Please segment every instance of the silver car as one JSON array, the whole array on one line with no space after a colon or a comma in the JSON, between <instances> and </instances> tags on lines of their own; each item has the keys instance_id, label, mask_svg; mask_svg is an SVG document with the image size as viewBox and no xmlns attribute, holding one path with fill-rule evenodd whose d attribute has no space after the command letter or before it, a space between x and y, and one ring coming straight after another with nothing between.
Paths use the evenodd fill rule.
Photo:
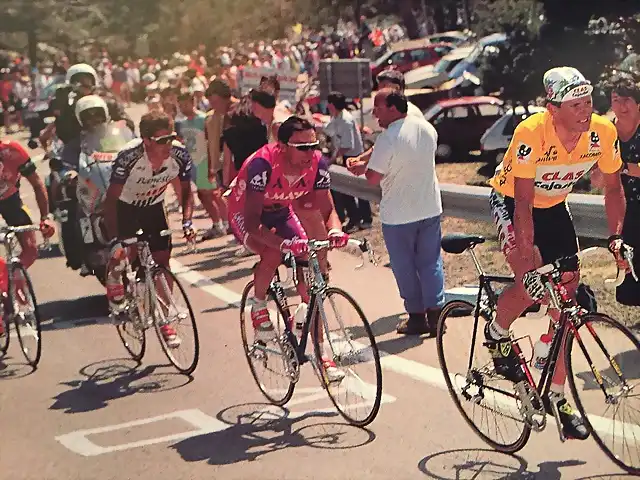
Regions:
<instances>
[{"instance_id":1,"label":"silver car","mask_svg":"<svg viewBox=\"0 0 640 480\"><path fill-rule=\"evenodd\" d=\"M533 106L517 106L515 109L511 108L489 128L485 132L482 136L480 142L481 149L483 156L487 161L498 165L502 160L513 135L514 131L518 124L533 114L539 112L545 111L545 107Z\"/></svg>"}]
</instances>

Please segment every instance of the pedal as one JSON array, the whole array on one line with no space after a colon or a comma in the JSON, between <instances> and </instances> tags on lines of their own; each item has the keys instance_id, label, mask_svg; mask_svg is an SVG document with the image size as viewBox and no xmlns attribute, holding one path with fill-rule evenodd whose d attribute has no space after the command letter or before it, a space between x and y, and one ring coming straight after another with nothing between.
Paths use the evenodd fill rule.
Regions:
<instances>
[{"instance_id":1,"label":"pedal","mask_svg":"<svg viewBox=\"0 0 640 480\"><path fill-rule=\"evenodd\" d=\"M549 401L552 412L553 415L556 421L556 425L558 429L559 437L559 438L562 443L566 442L567 438L564 436L562 424L560 418L559 411L556 403L555 402Z\"/></svg>"},{"instance_id":2,"label":"pedal","mask_svg":"<svg viewBox=\"0 0 640 480\"><path fill-rule=\"evenodd\" d=\"M542 399L536 389L527 381L522 381L513 385L519 401L520 401L519 410L524 420L531 428L534 432L539 432L545 429L546 425L546 412Z\"/></svg>"}]
</instances>

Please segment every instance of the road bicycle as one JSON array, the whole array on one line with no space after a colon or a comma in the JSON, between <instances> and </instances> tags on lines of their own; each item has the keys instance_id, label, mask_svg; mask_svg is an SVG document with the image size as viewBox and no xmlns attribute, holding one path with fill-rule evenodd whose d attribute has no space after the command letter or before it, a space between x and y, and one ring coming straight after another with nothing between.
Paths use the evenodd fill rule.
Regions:
<instances>
[{"instance_id":1,"label":"road bicycle","mask_svg":"<svg viewBox=\"0 0 640 480\"><path fill-rule=\"evenodd\" d=\"M469 252L478 273L479 286L475 305L461 300L450 301L444 307L438 323L437 346L439 360L450 395L469 426L487 443L500 452L515 453L525 446L532 432L545 430L548 415L543 400L549 393L557 362L563 361L566 366L568 383L577 408L597 444L615 464L630 473L640 474L640 428L635 419L638 406L630 407L625 404L637 398L636 384L639 377L640 343L629 329L605 314L589 312L574 302L564 286L562 275L577 271L580 259L600 248L588 248L571 257L563 258L535 270L549 295L550 307L560 312L558 323L550 320L553 331L549 354L540 375L536 368L529 368L532 359L526 359L519 342L527 339L531 343L529 328L541 333L542 327L533 321L521 319L514 323L511 346L518 355L527 380L514 384L496 373L491 357L484 343L484 323L494 318L499 286L515 282L513 277L485 274L474 252L474 247L484 242L484 237L471 235L446 235L442 241L442 250L454 254ZM551 402L550 408L557 425L560 441L565 442L557 406ZM595 410L604 401L604 411ZM564 345L564 358L558 357Z\"/></svg>"},{"instance_id":2,"label":"road bicycle","mask_svg":"<svg viewBox=\"0 0 640 480\"><path fill-rule=\"evenodd\" d=\"M337 287L329 286L321 271L317 253L330 247L329 241L310 240L308 261L298 261L291 255L286 255L282 263L289 268L294 286L299 286L299 269L303 271L306 286L311 296L304 322L298 329L294 324L294 305L287 295L288 280L281 280L280 273L276 272L268 290L270 316L277 333L272 342L250 341L253 331L250 312L253 298L253 281L249 282L244 289L240 304L240 323L243 346L252 375L262 393L273 405L284 406L292 397L295 386L299 380L301 366L309 362L320 382L338 411L350 424L363 427L371 423L379 411L382 398L382 373L378 349L369 322L357 302L345 291ZM324 370L322 360L323 355L332 359L345 376L339 380L330 381ZM376 263L373 253L366 240L362 241L350 239L348 243L360 249L364 261L356 268L364 266L366 256L371 263ZM306 354L309 333L313 340L314 354ZM267 385L265 377L274 374L276 386ZM353 397L355 404L347 404ZM294 332L294 327L299 333L299 338ZM353 323L348 326L349 318ZM363 368L356 372L356 367Z\"/></svg>"},{"instance_id":3,"label":"road bicycle","mask_svg":"<svg viewBox=\"0 0 640 480\"><path fill-rule=\"evenodd\" d=\"M189 375L195 370L199 357L199 340L195 316L185 290L176 277L168 268L157 264L153 259L148 242L150 236L139 229L134 237L121 241L123 247L135 247L138 256L132 264L127 257L122 268L125 291L125 297L121 306L110 315L116 326L120 339L133 359L140 362L145 354L146 346L146 330L154 326L163 351L173 366L182 374ZM182 343L177 347L173 348L168 345L163 336L161 330L164 325L170 325L175 329ZM171 236L171 230L162 230L160 236ZM191 349L187 350L186 344L190 344Z\"/></svg>"},{"instance_id":4,"label":"road bicycle","mask_svg":"<svg viewBox=\"0 0 640 480\"><path fill-rule=\"evenodd\" d=\"M35 225L26 225L17 227L5 226L0 229L0 241L4 246L7 263L8 286L7 291L0 294L0 319L3 323L4 334L0 336L0 353L4 355L9 347L11 335L11 323L15 328L16 334L23 354L27 362L35 370L41 358L42 346L41 321L37 302L30 277L16 254L16 248L19 244L17 236L22 233L40 231L39 227ZM40 247L41 250L47 250L51 247L47 238Z\"/></svg>"}]
</instances>

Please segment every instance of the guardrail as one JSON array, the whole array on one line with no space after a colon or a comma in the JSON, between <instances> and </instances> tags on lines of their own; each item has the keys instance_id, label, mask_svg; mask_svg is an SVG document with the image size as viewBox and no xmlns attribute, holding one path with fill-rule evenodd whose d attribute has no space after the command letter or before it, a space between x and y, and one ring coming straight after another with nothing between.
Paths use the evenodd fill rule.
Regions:
<instances>
[{"instance_id":1,"label":"guardrail","mask_svg":"<svg viewBox=\"0 0 640 480\"><path fill-rule=\"evenodd\" d=\"M490 189L486 187L471 186L451 184L440 184L444 214L451 217L477 221L492 222L489 207L489 197ZM578 236L596 239L607 239L609 236L604 207L604 199L603 195L569 194L568 202ZM332 188L343 193L374 202L379 202L381 198L381 191L379 187L369 185L364 177L357 177L348 172L344 167L333 165L331 169L331 176Z\"/></svg>"}]
</instances>

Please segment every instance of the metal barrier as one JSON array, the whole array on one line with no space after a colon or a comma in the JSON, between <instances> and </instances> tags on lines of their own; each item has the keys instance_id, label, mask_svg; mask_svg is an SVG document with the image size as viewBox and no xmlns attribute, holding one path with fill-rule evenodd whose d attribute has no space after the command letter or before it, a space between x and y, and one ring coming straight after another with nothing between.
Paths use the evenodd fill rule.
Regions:
<instances>
[{"instance_id":1,"label":"metal barrier","mask_svg":"<svg viewBox=\"0 0 640 480\"><path fill-rule=\"evenodd\" d=\"M483 187L449 184L440 184L444 213L447 216L469 220L492 222L489 207L489 188ZM607 239L609 236L604 207L604 199L603 195L569 194L568 202L578 236L598 239ZM368 184L364 176L357 177L348 172L344 167L334 165L330 167L332 188L343 193L374 202L379 202L381 198L381 191L379 187Z\"/></svg>"}]
</instances>

